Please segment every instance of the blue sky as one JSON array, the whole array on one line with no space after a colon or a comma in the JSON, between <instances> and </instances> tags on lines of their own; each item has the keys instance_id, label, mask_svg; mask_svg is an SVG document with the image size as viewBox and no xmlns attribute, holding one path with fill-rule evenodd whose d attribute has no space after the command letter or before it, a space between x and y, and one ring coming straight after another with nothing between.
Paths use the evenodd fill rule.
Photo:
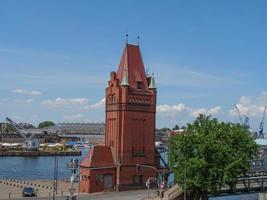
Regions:
<instances>
[{"instance_id":1,"label":"blue sky","mask_svg":"<svg viewBox=\"0 0 267 200\"><path fill-rule=\"evenodd\" d=\"M52 120L56 122L73 121L77 122L94 121L104 121L104 108L103 104L104 90L111 70L117 70L119 62L125 43L125 33L128 29L130 43L137 43L136 37L139 31L141 37L140 41L145 67L155 74L158 90L157 127L172 126L177 123L182 125L193 120L198 113L212 114L221 120L232 121L239 121L233 112L233 105L238 104L241 111L245 114L249 115L252 127L257 129L262 114L263 106L267 104L267 90L265 80L267 72L267 11L267 1L233 0L210 0L163 1L119 0L109 1L99 0L73 0L45 1L23 0L1 0L0 5L0 118L2 122L7 115L17 120L36 124L44 120Z\"/></svg>"}]
</instances>

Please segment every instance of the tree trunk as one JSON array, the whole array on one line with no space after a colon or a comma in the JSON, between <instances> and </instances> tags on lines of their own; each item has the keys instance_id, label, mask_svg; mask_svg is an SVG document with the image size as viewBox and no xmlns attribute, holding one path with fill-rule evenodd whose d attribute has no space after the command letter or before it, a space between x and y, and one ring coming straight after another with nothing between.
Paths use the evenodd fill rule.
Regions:
<instances>
[{"instance_id":1,"label":"tree trunk","mask_svg":"<svg viewBox=\"0 0 267 200\"><path fill-rule=\"evenodd\" d=\"M194 192L194 200L198 200L198 191L196 192Z\"/></svg>"}]
</instances>

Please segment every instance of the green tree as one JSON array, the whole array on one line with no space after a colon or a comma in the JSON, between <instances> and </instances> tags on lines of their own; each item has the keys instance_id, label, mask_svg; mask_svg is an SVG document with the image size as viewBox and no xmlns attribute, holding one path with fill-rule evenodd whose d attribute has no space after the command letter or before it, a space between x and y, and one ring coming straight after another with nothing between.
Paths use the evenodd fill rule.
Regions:
<instances>
[{"instance_id":1,"label":"green tree","mask_svg":"<svg viewBox=\"0 0 267 200\"><path fill-rule=\"evenodd\" d=\"M250 169L250 161L256 156L257 146L250 134L248 130L239 124L219 122L214 117L213 120L210 116L200 115L192 124L188 124L186 131L183 135L176 135L170 139L170 149L169 158L171 167L175 175L176 182L182 186L186 186L186 191L196 199L207 199L209 194L216 194L220 193L222 187L228 185L231 189L235 185L238 176L246 174Z\"/></svg>"},{"instance_id":2,"label":"green tree","mask_svg":"<svg viewBox=\"0 0 267 200\"><path fill-rule=\"evenodd\" d=\"M165 127L163 128L161 128L160 131L165 133L166 131L170 131L172 129Z\"/></svg>"},{"instance_id":3,"label":"green tree","mask_svg":"<svg viewBox=\"0 0 267 200\"><path fill-rule=\"evenodd\" d=\"M178 127L180 126L176 124L172 130L179 130L180 128Z\"/></svg>"},{"instance_id":4,"label":"green tree","mask_svg":"<svg viewBox=\"0 0 267 200\"><path fill-rule=\"evenodd\" d=\"M6 123L1 123L0 126L0 132L3 134L15 133L16 131L10 124Z\"/></svg>"},{"instance_id":5,"label":"green tree","mask_svg":"<svg viewBox=\"0 0 267 200\"><path fill-rule=\"evenodd\" d=\"M55 125L55 123L51 121L43 121L45 122L41 122L38 126L38 128L43 128L53 126Z\"/></svg>"}]
</instances>

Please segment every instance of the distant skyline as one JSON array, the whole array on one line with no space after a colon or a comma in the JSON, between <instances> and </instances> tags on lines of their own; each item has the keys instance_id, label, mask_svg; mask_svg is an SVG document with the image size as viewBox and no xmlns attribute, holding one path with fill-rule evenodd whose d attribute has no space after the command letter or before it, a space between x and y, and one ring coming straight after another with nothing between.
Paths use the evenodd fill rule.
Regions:
<instances>
[{"instance_id":1,"label":"distant skyline","mask_svg":"<svg viewBox=\"0 0 267 200\"><path fill-rule=\"evenodd\" d=\"M111 71L117 71L118 66L125 43L126 30L129 35L129 43L136 44L138 32L140 36L140 45L145 66L150 73L154 73L158 91L157 116L157 127L172 127L176 124L183 125L190 122L200 113L210 114L221 120L239 122L234 110L234 104L238 104L241 111L249 116L252 128L257 129L259 125L263 109L267 102L267 87L265 81L265 77L267 73L267 12L267 1L261 0L250 1L238 0L234 1L230 0L219 1L207 0L199 1L195 0L181 1L169 0L165 1L117 0L112 1L94 0L35 1L31 0L1 0L0 5L0 121L4 121L7 115L16 121L36 124L47 119L57 122L104 122L104 92Z\"/></svg>"}]
</instances>

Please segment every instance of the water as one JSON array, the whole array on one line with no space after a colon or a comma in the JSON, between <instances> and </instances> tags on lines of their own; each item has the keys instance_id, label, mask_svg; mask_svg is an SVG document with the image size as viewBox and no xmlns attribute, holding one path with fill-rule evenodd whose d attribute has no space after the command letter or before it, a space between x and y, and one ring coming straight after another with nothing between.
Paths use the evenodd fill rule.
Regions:
<instances>
[{"instance_id":1,"label":"water","mask_svg":"<svg viewBox=\"0 0 267 200\"><path fill-rule=\"evenodd\" d=\"M0 157L0 179L10 178L20 180L51 179L53 179L54 175L54 162L55 156L40 156L38 157ZM70 178L71 174L71 170L66 167L67 163L73 158L80 160L88 153L88 149L82 149L82 156L58 156L58 178L63 179Z\"/></svg>"},{"instance_id":2,"label":"water","mask_svg":"<svg viewBox=\"0 0 267 200\"><path fill-rule=\"evenodd\" d=\"M45 180L49 179L53 179L54 175L54 156L50 156L28 157L21 157L0 157L0 179L5 179L10 178L20 180L32 180L41 179ZM88 153L88 149L82 149L82 156L58 156L58 178L63 179L70 178L71 174L71 170L66 167L67 163L73 158L80 160ZM170 173L168 184L172 184L174 180L174 175ZM167 152L163 152L165 153L161 153L163 158L167 163Z\"/></svg>"}]
</instances>

